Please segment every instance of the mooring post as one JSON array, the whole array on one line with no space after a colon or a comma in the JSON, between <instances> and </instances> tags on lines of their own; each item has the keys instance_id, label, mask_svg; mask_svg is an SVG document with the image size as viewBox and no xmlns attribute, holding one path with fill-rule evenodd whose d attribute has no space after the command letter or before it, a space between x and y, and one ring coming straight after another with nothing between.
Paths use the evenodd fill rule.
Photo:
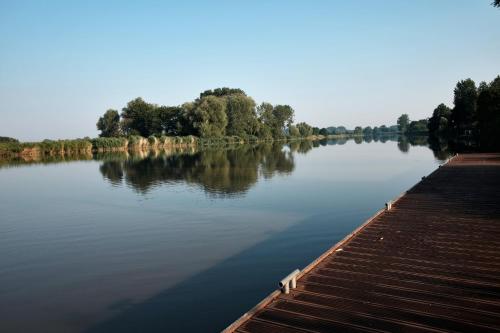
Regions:
<instances>
[{"instance_id":1,"label":"mooring post","mask_svg":"<svg viewBox=\"0 0 500 333\"><path fill-rule=\"evenodd\" d=\"M392 206L392 201L388 201L387 203L386 201L385 207L386 205L386 209L387 211L391 210Z\"/></svg>"},{"instance_id":2,"label":"mooring post","mask_svg":"<svg viewBox=\"0 0 500 333\"><path fill-rule=\"evenodd\" d=\"M288 294L289 294L290 290L291 289L295 289L296 287L296 282L297 276L300 272L301 271L297 269L291 273L279 282L279 286L283 293Z\"/></svg>"}]
</instances>

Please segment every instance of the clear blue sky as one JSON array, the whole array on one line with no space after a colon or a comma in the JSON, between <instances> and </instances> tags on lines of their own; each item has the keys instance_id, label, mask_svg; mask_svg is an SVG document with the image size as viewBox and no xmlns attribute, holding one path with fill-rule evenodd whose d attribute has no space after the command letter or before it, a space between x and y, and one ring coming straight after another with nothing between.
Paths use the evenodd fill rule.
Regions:
<instances>
[{"instance_id":1,"label":"clear blue sky","mask_svg":"<svg viewBox=\"0 0 500 333\"><path fill-rule=\"evenodd\" d=\"M0 1L0 136L11 136L26 140L96 136L95 120L108 108L120 109L130 100L138 96L157 104L176 105L195 98L204 90L224 86L242 88L259 103L263 101L290 104L296 111L296 119L317 126L343 125L347 126L393 124L400 113L408 113L412 119L428 117L437 104L445 102L451 105L453 88L458 80L469 77L476 81L491 80L500 73L500 10L490 6L492 0L272 1Z\"/></svg>"}]
</instances>

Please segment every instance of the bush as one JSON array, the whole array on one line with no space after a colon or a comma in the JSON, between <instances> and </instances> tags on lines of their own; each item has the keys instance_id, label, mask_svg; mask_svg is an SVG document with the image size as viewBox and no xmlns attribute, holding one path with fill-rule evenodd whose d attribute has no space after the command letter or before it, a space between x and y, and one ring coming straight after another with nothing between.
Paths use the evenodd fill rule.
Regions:
<instances>
[{"instance_id":1,"label":"bush","mask_svg":"<svg viewBox=\"0 0 500 333\"><path fill-rule=\"evenodd\" d=\"M129 135L128 142L129 140L129 145L135 145L140 144L142 139L144 139L140 136L134 135L130 136Z\"/></svg>"},{"instance_id":2,"label":"bush","mask_svg":"<svg viewBox=\"0 0 500 333\"><path fill-rule=\"evenodd\" d=\"M93 139L92 140L92 147L95 149L107 149L122 148L126 147L127 143L127 139L123 137L101 137Z\"/></svg>"},{"instance_id":3,"label":"bush","mask_svg":"<svg viewBox=\"0 0 500 333\"><path fill-rule=\"evenodd\" d=\"M9 137L1 137L0 135L0 143L19 143L19 141L17 139Z\"/></svg>"},{"instance_id":4,"label":"bush","mask_svg":"<svg viewBox=\"0 0 500 333\"><path fill-rule=\"evenodd\" d=\"M148 143L151 145L155 145L157 141L156 137L153 135L152 135L148 137Z\"/></svg>"}]
</instances>

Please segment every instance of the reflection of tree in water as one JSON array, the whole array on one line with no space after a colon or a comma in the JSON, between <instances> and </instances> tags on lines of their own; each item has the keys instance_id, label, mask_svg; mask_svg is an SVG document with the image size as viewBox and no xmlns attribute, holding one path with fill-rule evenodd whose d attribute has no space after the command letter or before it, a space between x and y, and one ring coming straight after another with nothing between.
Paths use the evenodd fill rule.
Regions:
<instances>
[{"instance_id":1,"label":"reflection of tree in water","mask_svg":"<svg viewBox=\"0 0 500 333\"><path fill-rule=\"evenodd\" d=\"M113 184L118 184L124 180L126 184L144 194L153 187L174 182L183 182L200 186L208 193L215 196L231 196L245 193L256 183L261 172L263 177L268 178L272 177L276 174L290 174L294 168L293 153L283 150L281 144L265 144L253 146L246 145L231 149L208 149L188 154L174 154L170 155L160 154L156 156L150 155L140 158L110 159L103 162L100 168L102 175Z\"/></svg>"},{"instance_id":2,"label":"reflection of tree in water","mask_svg":"<svg viewBox=\"0 0 500 333\"><path fill-rule=\"evenodd\" d=\"M429 137L429 146L433 152L434 155L436 159L443 161L447 159L452 156L454 150L449 146L449 143L447 139L443 138L441 138Z\"/></svg>"},{"instance_id":3,"label":"reflection of tree in water","mask_svg":"<svg viewBox=\"0 0 500 333\"><path fill-rule=\"evenodd\" d=\"M410 146L410 142L406 136L400 136L398 139L398 148L401 152L406 153L409 151Z\"/></svg>"},{"instance_id":4,"label":"reflection of tree in water","mask_svg":"<svg viewBox=\"0 0 500 333\"><path fill-rule=\"evenodd\" d=\"M405 136L403 135L398 138L398 147L401 152L405 153L409 152L410 146L423 146L428 147L432 150L434 155L436 159L443 161L450 157L452 154L447 141L442 139L438 139L426 136Z\"/></svg>"},{"instance_id":5,"label":"reflection of tree in water","mask_svg":"<svg viewBox=\"0 0 500 333\"><path fill-rule=\"evenodd\" d=\"M123 162L110 160L103 163L100 167L100 171L105 178L110 181L111 184L115 185L119 185L122 183L123 177L123 172L122 163Z\"/></svg>"},{"instance_id":6,"label":"reflection of tree in water","mask_svg":"<svg viewBox=\"0 0 500 333\"><path fill-rule=\"evenodd\" d=\"M301 140L297 141L293 141L289 143L290 151L295 152L302 154L306 154L308 152L314 147L313 145L313 141L307 140Z\"/></svg>"}]
</instances>

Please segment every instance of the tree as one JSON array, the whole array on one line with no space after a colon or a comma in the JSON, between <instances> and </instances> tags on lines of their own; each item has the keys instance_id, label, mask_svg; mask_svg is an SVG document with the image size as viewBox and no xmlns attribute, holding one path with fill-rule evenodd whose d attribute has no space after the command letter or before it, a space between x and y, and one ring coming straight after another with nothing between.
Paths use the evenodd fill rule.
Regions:
<instances>
[{"instance_id":1,"label":"tree","mask_svg":"<svg viewBox=\"0 0 500 333\"><path fill-rule=\"evenodd\" d=\"M363 133L363 131L362 127L358 126L356 126L354 130L354 134L357 135L362 135Z\"/></svg>"},{"instance_id":2,"label":"tree","mask_svg":"<svg viewBox=\"0 0 500 333\"><path fill-rule=\"evenodd\" d=\"M363 130L363 135L369 137L373 135L373 131L371 127L369 125L367 128L366 126Z\"/></svg>"},{"instance_id":3,"label":"tree","mask_svg":"<svg viewBox=\"0 0 500 333\"><path fill-rule=\"evenodd\" d=\"M120 116L117 110L109 109L100 117L96 125L98 130L101 131L99 137L116 137L120 136L121 132L120 127Z\"/></svg>"},{"instance_id":4,"label":"tree","mask_svg":"<svg viewBox=\"0 0 500 333\"><path fill-rule=\"evenodd\" d=\"M15 139L16 138L6 137L0 136L0 142L3 143L19 143L19 140Z\"/></svg>"},{"instance_id":5,"label":"tree","mask_svg":"<svg viewBox=\"0 0 500 333\"><path fill-rule=\"evenodd\" d=\"M288 129L289 135L292 137L296 137L300 136L300 132L298 128L294 125L290 125Z\"/></svg>"},{"instance_id":6,"label":"tree","mask_svg":"<svg viewBox=\"0 0 500 333\"><path fill-rule=\"evenodd\" d=\"M347 129L343 126L340 126L333 129L333 134L335 134L340 135L345 134L347 133Z\"/></svg>"},{"instance_id":7,"label":"tree","mask_svg":"<svg viewBox=\"0 0 500 333\"><path fill-rule=\"evenodd\" d=\"M480 142L483 147L497 149L500 145L500 136L499 132L500 126L500 76L498 76L489 84L481 85L480 91L477 102L477 116L479 128Z\"/></svg>"},{"instance_id":8,"label":"tree","mask_svg":"<svg viewBox=\"0 0 500 333\"><path fill-rule=\"evenodd\" d=\"M313 127L312 130L313 131L312 134L315 135L319 135L319 133L320 129L317 127Z\"/></svg>"},{"instance_id":9,"label":"tree","mask_svg":"<svg viewBox=\"0 0 500 333\"><path fill-rule=\"evenodd\" d=\"M428 125L428 129L430 134L435 136L442 135L449 133L450 127L451 109L444 104L442 103L436 107L431 118L429 120Z\"/></svg>"},{"instance_id":10,"label":"tree","mask_svg":"<svg viewBox=\"0 0 500 333\"><path fill-rule=\"evenodd\" d=\"M269 138L273 137L273 129L275 126L276 120L273 113L274 107L269 103L264 102L258 106L257 105L256 112L258 117L259 125L259 137L265 138Z\"/></svg>"},{"instance_id":11,"label":"tree","mask_svg":"<svg viewBox=\"0 0 500 333\"><path fill-rule=\"evenodd\" d=\"M155 134L164 134L170 136L188 135L193 133L188 128L186 116L184 108L179 106L161 106L155 109L155 117L159 125L161 132Z\"/></svg>"},{"instance_id":12,"label":"tree","mask_svg":"<svg viewBox=\"0 0 500 333\"><path fill-rule=\"evenodd\" d=\"M500 7L500 0L493 0L495 1L491 4L496 7Z\"/></svg>"},{"instance_id":13,"label":"tree","mask_svg":"<svg viewBox=\"0 0 500 333\"><path fill-rule=\"evenodd\" d=\"M288 105L276 105L273 109L274 125L273 129L273 133L275 137L282 137L284 132L285 126L288 127L293 123L294 117L294 110Z\"/></svg>"},{"instance_id":14,"label":"tree","mask_svg":"<svg viewBox=\"0 0 500 333\"><path fill-rule=\"evenodd\" d=\"M127 103L127 106L122 109L122 129L125 135L140 135L144 137L147 137L158 131L157 124L153 110L157 107L152 104L146 102L141 98L139 97Z\"/></svg>"},{"instance_id":15,"label":"tree","mask_svg":"<svg viewBox=\"0 0 500 333\"><path fill-rule=\"evenodd\" d=\"M246 94L243 90L236 88L232 88L225 87L221 88L217 88L213 90L207 90L201 93L200 94L200 99L204 97L211 96L221 97L238 94L236 95L242 95L246 96Z\"/></svg>"},{"instance_id":16,"label":"tree","mask_svg":"<svg viewBox=\"0 0 500 333\"><path fill-rule=\"evenodd\" d=\"M283 137L285 128L289 127L293 122L294 110L290 106L286 105L279 105L273 106L269 103L263 103L258 106L256 111L260 125L259 135L263 137L269 136L274 138L278 138Z\"/></svg>"},{"instance_id":17,"label":"tree","mask_svg":"<svg viewBox=\"0 0 500 333\"><path fill-rule=\"evenodd\" d=\"M302 123L298 123L296 126L300 134L300 136L305 137L311 136L313 132L312 127L306 123L304 122L300 122Z\"/></svg>"},{"instance_id":18,"label":"tree","mask_svg":"<svg viewBox=\"0 0 500 333\"><path fill-rule=\"evenodd\" d=\"M200 99L195 103L191 105L186 105L188 114L188 118L198 136L203 137L220 137L225 135L225 131L227 124L227 116L225 111L226 105L225 100L221 98L211 95L209 95Z\"/></svg>"},{"instance_id":19,"label":"tree","mask_svg":"<svg viewBox=\"0 0 500 333\"><path fill-rule=\"evenodd\" d=\"M428 131L428 123L427 119L423 119L421 120L415 121L411 121L409 125L407 130L408 134L413 134L411 135L420 134L426 134Z\"/></svg>"},{"instance_id":20,"label":"tree","mask_svg":"<svg viewBox=\"0 0 500 333\"><path fill-rule=\"evenodd\" d=\"M321 128L319 132L320 135L325 136L329 135L329 133L327 129L325 128Z\"/></svg>"},{"instance_id":21,"label":"tree","mask_svg":"<svg viewBox=\"0 0 500 333\"><path fill-rule=\"evenodd\" d=\"M245 136L258 134L259 126L255 108L256 104L252 98L240 93L238 94L233 94L226 97L226 104L227 102L226 110L228 123L226 132L229 135Z\"/></svg>"},{"instance_id":22,"label":"tree","mask_svg":"<svg viewBox=\"0 0 500 333\"><path fill-rule=\"evenodd\" d=\"M398 118L397 122L398 128L401 133L405 133L409 124L410 120L408 114L403 114Z\"/></svg>"},{"instance_id":23,"label":"tree","mask_svg":"<svg viewBox=\"0 0 500 333\"><path fill-rule=\"evenodd\" d=\"M472 131L475 125L476 117L477 89L473 80L467 79L458 82L454 91L454 107L452 111L451 118L453 122L453 125L458 135L469 133Z\"/></svg>"}]
</instances>

